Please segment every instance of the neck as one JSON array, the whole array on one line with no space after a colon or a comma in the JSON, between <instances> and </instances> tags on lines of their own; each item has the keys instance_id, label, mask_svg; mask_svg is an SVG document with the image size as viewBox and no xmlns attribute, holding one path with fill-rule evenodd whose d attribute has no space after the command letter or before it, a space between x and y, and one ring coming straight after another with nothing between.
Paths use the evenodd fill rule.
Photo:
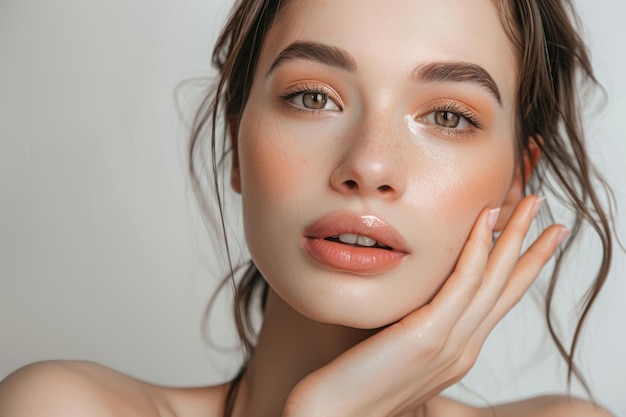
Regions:
<instances>
[{"instance_id":1,"label":"neck","mask_svg":"<svg viewBox=\"0 0 626 417\"><path fill-rule=\"evenodd\" d=\"M263 324L254 354L242 380L236 403L234 416L276 417L281 415L284 404L291 390L302 378L331 361L342 353L374 333L374 330L362 330L321 323L309 319L296 312L270 289Z\"/></svg>"}]
</instances>

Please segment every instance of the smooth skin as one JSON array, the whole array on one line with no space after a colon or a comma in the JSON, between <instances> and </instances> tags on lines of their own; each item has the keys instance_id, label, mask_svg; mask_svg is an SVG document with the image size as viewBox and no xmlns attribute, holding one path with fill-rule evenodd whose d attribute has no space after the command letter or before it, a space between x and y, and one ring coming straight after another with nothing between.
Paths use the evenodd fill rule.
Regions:
<instances>
[{"instance_id":1,"label":"smooth skin","mask_svg":"<svg viewBox=\"0 0 626 417\"><path fill-rule=\"evenodd\" d=\"M557 396L536 398L490 408L475 408L436 396L441 390L458 380L472 365L478 350L491 329L524 292L565 235L561 226L551 226L519 259L517 254L537 207L537 197L523 199L490 254L491 229L488 209L481 214L462 253L457 267L444 286L430 304L348 350L330 363L302 379L289 394L283 411L281 401L271 402L280 392L280 383L268 383L272 376L260 380L273 396L264 398L261 387L251 394L255 372L265 366L257 359L277 350L260 339L259 349L242 390L236 416L309 415L313 409L316 415L367 416L399 416L422 415L420 405L425 404L429 416L512 417L545 417L610 416L608 412L585 401ZM94 364L74 362L47 362L28 366L12 374L0 384L0 415L4 417L85 417L141 416L146 417L219 417L227 385L193 389L173 389L147 384ZM283 316L282 323L274 323L276 329L265 328L260 338L271 337L272 332L308 320L292 311L291 317ZM290 308L272 293L268 310L269 315L289 313ZM501 273L509 273L512 277L504 280ZM304 364L299 362L295 368L300 372ZM342 343L351 343L346 335Z\"/></svg>"},{"instance_id":2,"label":"smooth skin","mask_svg":"<svg viewBox=\"0 0 626 417\"><path fill-rule=\"evenodd\" d=\"M523 241L543 201L535 195L522 198L523 179L514 154L515 59L491 1L449 0L445 4L413 0L396 0L393 8L377 0L310 1L289 3L269 32L262 48L249 99L237 131L232 174L233 188L242 195L247 242L254 260L271 286L257 348L241 384L233 417L398 417L411 416L528 417L610 416L608 412L583 400L551 396L479 409L438 396L441 391L463 377L469 371L490 331L519 300L568 234L562 225L551 225L520 256ZM45 362L20 369L0 383L0 416L5 417L135 417L220 417L227 385L192 389L176 389L150 385L88 362ZM403 235L408 250L404 260L390 271L365 276L331 269L311 259L301 245L306 228L315 220L336 210L379 217ZM498 94L474 82L432 82L414 78L415 69L427 63L460 61L481 67L494 79ZM302 41L328 45L346 52L355 66L345 69L306 56L275 63L285 48ZM523 158L529 173L540 155L532 145ZM311 92L327 99L322 109L311 107ZM458 117L458 125L441 122L448 119ZM502 232L493 245L493 231Z\"/></svg>"},{"instance_id":3,"label":"smooth skin","mask_svg":"<svg viewBox=\"0 0 626 417\"><path fill-rule=\"evenodd\" d=\"M422 415L420 405L425 404L429 416L510 417L556 417L611 416L608 412L583 400L554 396L548 396L487 408L475 408L437 396L441 390L458 380L472 365L478 350L491 329L524 292L564 236L562 226L550 226L520 259L516 254L535 212L537 199L533 195L523 200L490 253L491 229L488 210L481 214L461 255L458 266L432 303L350 349L333 361L302 379L290 393L284 411L279 408L271 412L268 401L251 404L260 394L248 395L251 383L249 377L240 395L241 401L235 416L310 415L313 409L316 415L367 416L401 416ZM91 363L67 362L47 362L28 366L12 374L0 384L0 415L4 417L85 417L141 416L146 417L219 417L227 385L193 389L173 389L147 384ZM284 314L290 308L273 295L267 312ZM304 319L295 315L284 320L289 325ZM270 384L268 390L276 396L279 387ZM511 279L502 279L499 272L511 272ZM251 366L252 375L262 365ZM442 343L425 343L429 339ZM259 349L267 346L260 341ZM387 384L371 383L383 380Z\"/></svg>"},{"instance_id":4,"label":"smooth skin","mask_svg":"<svg viewBox=\"0 0 626 417\"><path fill-rule=\"evenodd\" d=\"M267 35L258 62L250 95L239 125L232 185L241 192L247 245L257 267L280 298L304 316L317 321L363 329L378 328L397 321L432 299L452 270L477 218L485 208L502 208L495 229L500 231L522 196L523 181L516 166L514 130L516 62L510 44L491 1L450 1L446 8L436 3L408 0L390 7L383 2L357 1L289 3ZM371 279L319 266L301 247L307 227L330 213L344 212L378 217L403 234L408 254L400 265ZM440 62L444 64L464 63L480 67L492 77L498 89L499 101L491 90L476 82L433 82L417 78L414 74L427 65ZM338 49L354 64L348 69L321 59L278 59L285 51L303 41ZM444 128L436 123L436 110L444 109L461 117L456 128ZM306 108L308 91L326 94L327 105L319 111ZM526 172L531 172L533 157L528 153ZM470 124L472 117L480 127Z\"/></svg>"}]
</instances>

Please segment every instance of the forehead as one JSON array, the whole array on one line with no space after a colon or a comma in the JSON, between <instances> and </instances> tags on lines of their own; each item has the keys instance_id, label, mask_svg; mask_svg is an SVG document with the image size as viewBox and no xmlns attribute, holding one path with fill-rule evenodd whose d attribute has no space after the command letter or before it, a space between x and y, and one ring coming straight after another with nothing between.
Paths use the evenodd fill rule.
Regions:
<instances>
[{"instance_id":1,"label":"forehead","mask_svg":"<svg viewBox=\"0 0 626 417\"><path fill-rule=\"evenodd\" d=\"M504 99L512 97L516 76L516 62L512 47L502 26L496 7L491 0L396 0L389 2L378 0L309 0L305 1L288 1L274 23L267 36L261 52L259 66L267 70L273 59L285 48L297 41L314 41L344 49L354 57L360 74L370 69L376 69L390 77L406 78L417 65L430 60L450 60L468 62L481 66L489 72L503 92Z\"/></svg>"}]
</instances>

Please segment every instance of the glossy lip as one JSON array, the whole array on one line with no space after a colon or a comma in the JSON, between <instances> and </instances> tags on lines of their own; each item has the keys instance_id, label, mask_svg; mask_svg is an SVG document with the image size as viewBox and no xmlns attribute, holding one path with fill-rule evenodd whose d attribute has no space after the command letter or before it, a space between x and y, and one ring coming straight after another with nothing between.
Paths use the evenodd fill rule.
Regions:
<instances>
[{"instance_id":1,"label":"glossy lip","mask_svg":"<svg viewBox=\"0 0 626 417\"><path fill-rule=\"evenodd\" d=\"M324 216L305 229L303 245L308 254L318 263L330 269L358 274L367 275L385 272L397 266L409 252L405 242L399 232L379 218L371 215L359 215L347 212L335 212ZM326 240L326 238L337 236L344 233L363 235L371 238L389 249L370 247L357 247L333 241Z\"/></svg>"}]
</instances>

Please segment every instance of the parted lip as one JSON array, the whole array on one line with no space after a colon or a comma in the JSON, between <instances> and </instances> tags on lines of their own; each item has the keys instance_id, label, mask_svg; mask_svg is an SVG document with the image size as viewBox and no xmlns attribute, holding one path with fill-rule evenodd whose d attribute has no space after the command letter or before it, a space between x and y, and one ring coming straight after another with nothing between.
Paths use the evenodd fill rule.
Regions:
<instances>
[{"instance_id":1,"label":"parted lip","mask_svg":"<svg viewBox=\"0 0 626 417\"><path fill-rule=\"evenodd\" d=\"M394 251L405 253L409 252L405 241L401 234L394 228L378 217L371 215L366 215L343 211L339 211L325 215L306 228L304 234L306 239L323 239L335 237L341 234L354 234L366 236L375 240L381 245L389 248Z\"/></svg>"}]
</instances>

